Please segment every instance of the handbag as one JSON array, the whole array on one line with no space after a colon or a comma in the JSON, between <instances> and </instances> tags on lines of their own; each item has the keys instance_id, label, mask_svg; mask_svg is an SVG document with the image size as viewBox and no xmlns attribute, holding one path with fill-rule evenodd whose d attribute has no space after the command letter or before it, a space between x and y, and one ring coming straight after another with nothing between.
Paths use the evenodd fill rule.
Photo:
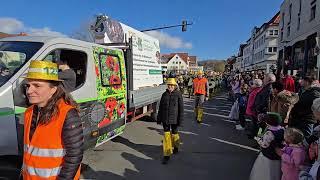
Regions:
<instances>
[{"instance_id":1,"label":"handbag","mask_svg":"<svg viewBox=\"0 0 320 180\"><path fill-rule=\"evenodd\" d=\"M234 120L239 120L239 104L237 99L232 106L229 114L229 119Z\"/></svg>"}]
</instances>

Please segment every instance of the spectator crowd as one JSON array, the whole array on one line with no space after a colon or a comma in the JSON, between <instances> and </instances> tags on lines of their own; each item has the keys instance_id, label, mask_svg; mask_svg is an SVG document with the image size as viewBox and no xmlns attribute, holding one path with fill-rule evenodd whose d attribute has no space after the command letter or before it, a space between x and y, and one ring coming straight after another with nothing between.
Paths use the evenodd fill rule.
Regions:
<instances>
[{"instance_id":1,"label":"spectator crowd","mask_svg":"<svg viewBox=\"0 0 320 180\"><path fill-rule=\"evenodd\" d=\"M229 99L234 102L229 115L229 118L237 122L236 129L240 131L245 131L248 137L253 140L260 149L260 153L257 158L251 170L250 180L320 180L320 157L318 157L320 144L320 86L318 81L312 76L306 76L300 77L299 75L293 76L285 74L277 78L273 73L269 74L236 74L223 78L223 82L229 90Z\"/></svg>"}]
</instances>

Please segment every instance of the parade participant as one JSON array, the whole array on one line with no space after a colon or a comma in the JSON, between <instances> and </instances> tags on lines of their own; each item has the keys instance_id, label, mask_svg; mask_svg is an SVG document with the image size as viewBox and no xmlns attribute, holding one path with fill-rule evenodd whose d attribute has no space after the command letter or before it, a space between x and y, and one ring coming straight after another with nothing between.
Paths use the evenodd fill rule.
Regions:
<instances>
[{"instance_id":1,"label":"parade participant","mask_svg":"<svg viewBox=\"0 0 320 180\"><path fill-rule=\"evenodd\" d=\"M268 125L266 131L262 137L255 137L255 138L260 146L261 152L257 158L252 168L250 176L250 180L281 180L281 157L278 155L276 150L283 147L282 145L284 133L284 129L280 126L281 118L279 114L270 112L262 115L261 119Z\"/></svg>"},{"instance_id":2,"label":"parade participant","mask_svg":"<svg viewBox=\"0 0 320 180\"><path fill-rule=\"evenodd\" d=\"M28 73L26 77L26 94L30 104L32 104L26 111L24 117L24 143L23 166L22 171L23 179L28 180L53 179L79 179L80 175L80 166L83 156L83 131L76 103L69 94L65 92L60 80L58 78L58 67L55 63L43 61L31 61Z\"/></svg>"},{"instance_id":3,"label":"parade participant","mask_svg":"<svg viewBox=\"0 0 320 180\"><path fill-rule=\"evenodd\" d=\"M159 110L157 119L157 123L160 124L162 123L164 131L163 146L163 159L162 163L166 165L170 158L173 153L178 153L178 150L180 142L180 138L178 132L178 128L181 124L183 120L183 116L184 112L183 107L183 99L180 91L177 90L177 84L174 78L168 78L167 83L168 87L166 91L162 95L160 102Z\"/></svg>"},{"instance_id":4,"label":"parade participant","mask_svg":"<svg viewBox=\"0 0 320 180\"><path fill-rule=\"evenodd\" d=\"M188 89L188 97L191 98L192 91L193 79L193 75L189 77L188 84L187 83Z\"/></svg>"},{"instance_id":5,"label":"parade participant","mask_svg":"<svg viewBox=\"0 0 320 180\"><path fill-rule=\"evenodd\" d=\"M208 100L209 95L209 91L208 80L204 77L203 76L203 71L199 71L197 75L198 77L193 80L193 92L195 96L195 116L198 123L201 123L202 121L203 113L203 109L202 107L205 100Z\"/></svg>"},{"instance_id":6,"label":"parade participant","mask_svg":"<svg viewBox=\"0 0 320 180\"><path fill-rule=\"evenodd\" d=\"M306 153L302 143L303 143L304 138L303 134L300 130L293 128L289 128L287 129L286 129L284 134L284 138L286 145L282 150L280 149L277 150L278 155L281 156L281 164L282 176L281 180L299 180L299 174L302 169L303 171L303 167Z\"/></svg>"},{"instance_id":7,"label":"parade participant","mask_svg":"<svg viewBox=\"0 0 320 180\"><path fill-rule=\"evenodd\" d=\"M67 61L61 59L58 63L60 72L58 73L59 79L63 80L62 84L67 92L72 92L76 87L76 74L74 70L70 68Z\"/></svg>"}]
</instances>

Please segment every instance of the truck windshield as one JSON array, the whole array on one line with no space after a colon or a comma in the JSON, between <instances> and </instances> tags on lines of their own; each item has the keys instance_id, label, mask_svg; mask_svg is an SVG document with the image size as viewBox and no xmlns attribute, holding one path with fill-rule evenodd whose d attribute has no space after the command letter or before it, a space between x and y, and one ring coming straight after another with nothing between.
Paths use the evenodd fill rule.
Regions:
<instances>
[{"instance_id":1,"label":"truck windshield","mask_svg":"<svg viewBox=\"0 0 320 180\"><path fill-rule=\"evenodd\" d=\"M17 72L43 45L43 43L35 42L9 42L3 41L2 43L0 40L0 87L6 82Z\"/></svg>"}]
</instances>

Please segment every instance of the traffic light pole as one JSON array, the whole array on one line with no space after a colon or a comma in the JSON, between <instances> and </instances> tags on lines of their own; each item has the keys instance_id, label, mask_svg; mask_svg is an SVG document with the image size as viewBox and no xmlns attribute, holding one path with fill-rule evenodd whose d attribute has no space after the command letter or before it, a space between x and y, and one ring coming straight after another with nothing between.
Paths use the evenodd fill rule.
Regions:
<instances>
[{"instance_id":1,"label":"traffic light pole","mask_svg":"<svg viewBox=\"0 0 320 180\"><path fill-rule=\"evenodd\" d=\"M182 27L182 30L183 32L186 31L186 27L189 25L193 25L193 23L187 23L187 21L183 21L182 24L178 25L174 25L161 27L149 29L143 30L140 31L143 32L158 30L171 28L178 27Z\"/></svg>"}]
</instances>

